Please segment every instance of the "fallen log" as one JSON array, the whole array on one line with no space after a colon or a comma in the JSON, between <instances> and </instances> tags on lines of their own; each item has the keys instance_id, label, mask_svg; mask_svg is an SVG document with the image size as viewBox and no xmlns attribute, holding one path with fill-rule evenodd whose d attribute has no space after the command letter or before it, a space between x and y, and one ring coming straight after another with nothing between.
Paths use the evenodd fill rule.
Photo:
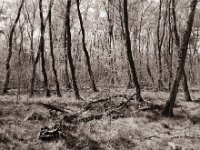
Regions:
<instances>
[{"instance_id":1,"label":"fallen log","mask_svg":"<svg viewBox=\"0 0 200 150\"><path fill-rule=\"evenodd\" d=\"M48 109L53 110L64 113L70 113L68 112L73 110L66 108L62 108L62 107L50 104L42 103L41 102L39 103L38 104Z\"/></svg>"},{"instance_id":2,"label":"fallen log","mask_svg":"<svg viewBox=\"0 0 200 150\"><path fill-rule=\"evenodd\" d=\"M134 94L130 97L129 97L125 94L119 94L117 95L116 95L104 98L99 99L95 101L93 101L86 105L84 109L85 111L89 110L92 106L93 105L98 103L102 103L105 102L110 101L115 98L123 98L127 100L128 101L133 100L133 97L137 94Z\"/></svg>"}]
</instances>

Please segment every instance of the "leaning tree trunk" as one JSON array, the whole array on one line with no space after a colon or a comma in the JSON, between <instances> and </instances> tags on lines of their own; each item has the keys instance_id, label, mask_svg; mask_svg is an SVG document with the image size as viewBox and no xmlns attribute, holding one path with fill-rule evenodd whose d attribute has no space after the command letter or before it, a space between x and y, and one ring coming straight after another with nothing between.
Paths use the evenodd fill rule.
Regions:
<instances>
[{"instance_id":1,"label":"leaning tree trunk","mask_svg":"<svg viewBox=\"0 0 200 150\"><path fill-rule=\"evenodd\" d=\"M46 65L44 53L45 51L45 40L44 36L45 32L45 25L46 25L44 21L43 13L42 2L44 0L40 0L39 5L40 11L41 27L41 40L39 48L41 53L42 70L42 72L44 80L44 86L46 93L46 97L50 97L51 96L50 93L48 82L48 76L47 78L46 68L44 67L46 67L45 63Z\"/></svg>"},{"instance_id":2,"label":"leaning tree trunk","mask_svg":"<svg viewBox=\"0 0 200 150\"><path fill-rule=\"evenodd\" d=\"M55 61L54 50L53 43L52 28L51 13L51 9L49 9L49 31L50 45L50 50L52 61L52 67L54 75L55 85L56 83L56 88L57 96L60 97L62 96L60 91L60 87L59 83L58 78L56 67Z\"/></svg>"},{"instance_id":3,"label":"leaning tree trunk","mask_svg":"<svg viewBox=\"0 0 200 150\"><path fill-rule=\"evenodd\" d=\"M180 50L180 40L177 27L176 20L175 4L175 0L170 1L172 2L172 13L174 26L173 29L174 33L173 31L175 38L175 43L178 49L179 48ZM187 77L185 71L185 70L184 68L182 79L182 84L185 96L186 101L192 101L189 90L187 82Z\"/></svg>"},{"instance_id":4,"label":"leaning tree trunk","mask_svg":"<svg viewBox=\"0 0 200 150\"><path fill-rule=\"evenodd\" d=\"M12 42L13 38L13 34L14 34L17 23L20 17L21 11L25 0L22 0L20 6L18 10L17 16L14 23L13 24L13 25L10 32L9 39L8 56L6 62L6 76L5 80L2 94L4 94L8 93L8 85L10 81L10 76L11 72L10 61L12 56L12 52L13 40Z\"/></svg>"},{"instance_id":5,"label":"leaning tree trunk","mask_svg":"<svg viewBox=\"0 0 200 150\"><path fill-rule=\"evenodd\" d=\"M160 34L160 30L161 22L160 24L161 20L162 16L161 17L162 13L162 6L163 0L160 0L159 9L159 14L157 28L157 39L158 55L158 66L159 70L158 73L159 71L158 84L158 88L160 91L163 87L163 83L162 79L163 77L162 58L162 50L163 42L165 35L165 30L167 15L167 8L164 15L163 29L161 37Z\"/></svg>"},{"instance_id":6,"label":"leaning tree trunk","mask_svg":"<svg viewBox=\"0 0 200 150\"><path fill-rule=\"evenodd\" d=\"M143 101L142 97L141 96L141 91L139 83L137 76L136 69L135 70L135 65L132 54L131 45L130 35L129 28L128 15L127 4L127 0L124 0L124 22L125 32L126 46L127 52L127 56L131 71L133 79L134 84L136 88L136 97L137 101L141 101L139 102Z\"/></svg>"},{"instance_id":7,"label":"leaning tree trunk","mask_svg":"<svg viewBox=\"0 0 200 150\"><path fill-rule=\"evenodd\" d=\"M65 25L67 33L67 53L70 67L72 76L72 81L75 94L76 99L80 99L81 98L79 92L79 90L77 84L75 73L75 68L73 62L73 60L71 52L71 39L70 18L71 2L71 0L68 0L67 3L66 9L65 20Z\"/></svg>"},{"instance_id":8,"label":"leaning tree trunk","mask_svg":"<svg viewBox=\"0 0 200 150\"><path fill-rule=\"evenodd\" d=\"M183 72L182 83L183 89L185 96L186 101L192 101L192 98L191 98L189 90L187 81L187 77L185 71Z\"/></svg>"},{"instance_id":9,"label":"leaning tree trunk","mask_svg":"<svg viewBox=\"0 0 200 150\"><path fill-rule=\"evenodd\" d=\"M96 86L94 77L91 67L90 58L86 47L85 36L85 31L83 23L83 21L80 10L80 4L79 0L76 0L77 5L78 15L80 23L82 34L82 41L83 49L85 56L86 60L86 64L88 68L88 70L90 81L91 87L95 93L96 92L98 91Z\"/></svg>"},{"instance_id":10,"label":"leaning tree trunk","mask_svg":"<svg viewBox=\"0 0 200 150\"><path fill-rule=\"evenodd\" d=\"M37 65L39 61L40 55L44 58L44 36L46 25L46 23L49 17L49 10L48 12L46 20L44 21L43 15L42 4L42 0L40 0L39 5L40 9L41 25L41 32L39 46L36 56L35 60L34 58L33 67L31 81L30 92L30 96L31 98L34 94L35 81L36 75ZM42 72L43 72L45 88L46 92L46 96L49 97L50 95L50 90L49 90L47 85L48 85L47 75L46 74L45 63L45 59L43 59L42 62L42 66L45 66L43 67L42 68ZM51 2L50 0L49 9L50 10L53 4L52 0ZM43 50L43 54L41 54L42 52Z\"/></svg>"},{"instance_id":11,"label":"leaning tree trunk","mask_svg":"<svg viewBox=\"0 0 200 150\"><path fill-rule=\"evenodd\" d=\"M170 92L169 100L167 102L163 111L162 110L162 115L168 117L172 117L173 115L173 110L177 94L180 82L181 79L184 72L184 67L187 53L188 45L190 37L192 30L192 28L194 20L195 11L197 3L197 0L192 0L191 4L190 5L190 13L188 17L187 24L186 28L183 34L181 45L178 51L178 63L176 71L176 73L172 88Z\"/></svg>"}]
</instances>

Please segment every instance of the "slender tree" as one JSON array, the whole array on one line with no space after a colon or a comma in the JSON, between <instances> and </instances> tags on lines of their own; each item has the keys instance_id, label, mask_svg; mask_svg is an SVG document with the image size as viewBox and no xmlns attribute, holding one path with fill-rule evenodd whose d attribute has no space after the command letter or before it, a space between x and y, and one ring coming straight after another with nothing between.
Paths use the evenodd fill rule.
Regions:
<instances>
[{"instance_id":1,"label":"slender tree","mask_svg":"<svg viewBox=\"0 0 200 150\"><path fill-rule=\"evenodd\" d=\"M43 14L43 0L40 0L39 3L40 14L41 28L40 27L41 31L41 39L39 48L41 53L40 52L41 56L42 70L42 72L44 80L44 86L46 93L46 97L50 97L51 96L50 93L49 87L47 74L46 71L46 65L44 53L45 53L45 40L44 36L45 32L45 26L46 26ZM50 2L51 4L49 5L52 5L52 1Z\"/></svg>"},{"instance_id":2,"label":"slender tree","mask_svg":"<svg viewBox=\"0 0 200 150\"><path fill-rule=\"evenodd\" d=\"M180 49L180 40L177 27L176 20L175 4L175 0L172 0L172 13L174 26L173 27L175 39L175 43L178 49ZM182 84L186 100L187 101L192 101L189 90L187 81L187 77L185 71L185 70L184 68L182 79Z\"/></svg>"},{"instance_id":3,"label":"slender tree","mask_svg":"<svg viewBox=\"0 0 200 150\"><path fill-rule=\"evenodd\" d=\"M31 98L34 94L34 90L36 74L37 65L39 61L40 56L41 56L42 62L42 71L44 79L44 85L46 93L46 96L49 97L50 95L50 91L48 87L48 81L45 67L44 50L44 41L45 43L44 35L46 27L46 24L49 17L49 13L48 13L46 18L45 21L43 15L42 0L40 0L39 3L40 14L41 24L41 33L39 43L39 47L37 52L36 57L34 60L32 74L31 83L30 92L30 96ZM47 9L52 9L50 8L54 5L53 4L50 0L49 8Z\"/></svg>"},{"instance_id":4,"label":"slender tree","mask_svg":"<svg viewBox=\"0 0 200 150\"><path fill-rule=\"evenodd\" d=\"M158 85L158 89L161 90L163 86L163 82L162 79L163 75L162 60L162 55L161 57L162 52L162 48L165 35L165 30L167 15L167 8L164 15L163 29L162 33L160 33L161 31L160 27L161 27L162 12L162 8L163 0L160 0L159 7L159 11L157 29L157 39L158 55L158 64L159 72Z\"/></svg>"},{"instance_id":5,"label":"slender tree","mask_svg":"<svg viewBox=\"0 0 200 150\"><path fill-rule=\"evenodd\" d=\"M83 23L83 21L80 9L80 4L79 0L76 0L78 13L79 20L81 28L82 36L82 42L83 50L85 55L87 68L88 68L88 72L90 80L91 87L95 93L96 92L98 91L96 86L94 77L91 67L90 58L86 47L85 34L85 29Z\"/></svg>"},{"instance_id":6,"label":"slender tree","mask_svg":"<svg viewBox=\"0 0 200 150\"><path fill-rule=\"evenodd\" d=\"M30 14L30 10L29 10L27 5L25 5L26 14L24 15L26 15L27 23L29 24L30 28L31 31L29 33L29 31L27 32L30 39L30 43L31 57L31 61L30 61L33 65L34 61L34 38L35 26L34 28L36 17L36 13L37 7L36 7L34 2L33 1L33 0L32 1L33 9L32 13ZM32 14L32 17L31 15Z\"/></svg>"},{"instance_id":7,"label":"slender tree","mask_svg":"<svg viewBox=\"0 0 200 150\"><path fill-rule=\"evenodd\" d=\"M194 19L195 12L198 0L192 0L190 4L190 12L187 21L186 27L184 32L183 35L180 47L178 50L178 63L176 71L176 73L172 88L170 92L169 100L168 100L162 113L163 116L171 117L175 114L173 114L173 110L177 94L180 82L181 79L184 72L184 67L187 53L188 45L190 37L192 30Z\"/></svg>"},{"instance_id":8,"label":"slender tree","mask_svg":"<svg viewBox=\"0 0 200 150\"><path fill-rule=\"evenodd\" d=\"M59 83L58 78L56 67L55 61L54 50L53 42L52 27L52 16L51 18L52 14L52 10L50 7L49 12L49 30L50 44L50 50L52 61L52 67L54 76L55 84L56 84L56 88L57 96L60 97L62 96L60 91L60 87ZM52 2L53 4L53 1Z\"/></svg>"},{"instance_id":9,"label":"slender tree","mask_svg":"<svg viewBox=\"0 0 200 150\"><path fill-rule=\"evenodd\" d=\"M66 36L67 34L67 56L68 58L71 71L72 79L73 87L75 94L76 99L81 99L79 92L79 90L77 84L75 73L75 67L74 65L72 56L71 51L72 44L71 43L71 35L70 18L71 4L71 0L68 0L67 3L66 8L65 21L65 25L67 33Z\"/></svg>"},{"instance_id":10,"label":"slender tree","mask_svg":"<svg viewBox=\"0 0 200 150\"><path fill-rule=\"evenodd\" d=\"M8 87L10 80L11 69L10 65L10 61L12 57L12 53L13 41L13 34L14 34L17 23L20 17L21 11L25 0L22 0L20 5L18 9L17 16L11 28L11 30L9 36L9 41L8 50L8 54L6 62L6 76L5 80L2 94L4 94L8 93Z\"/></svg>"},{"instance_id":11,"label":"slender tree","mask_svg":"<svg viewBox=\"0 0 200 150\"><path fill-rule=\"evenodd\" d=\"M132 54L131 45L130 35L129 28L128 14L127 5L127 0L122 1L124 2L124 19L125 35L126 43L127 55L128 61L130 66L131 72L133 79L134 84L136 88L136 97L137 101L141 101L140 102L144 100L142 99L141 95L141 91L139 83L137 76L136 69L135 70L135 65Z\"/></svg>"}]
</instances>

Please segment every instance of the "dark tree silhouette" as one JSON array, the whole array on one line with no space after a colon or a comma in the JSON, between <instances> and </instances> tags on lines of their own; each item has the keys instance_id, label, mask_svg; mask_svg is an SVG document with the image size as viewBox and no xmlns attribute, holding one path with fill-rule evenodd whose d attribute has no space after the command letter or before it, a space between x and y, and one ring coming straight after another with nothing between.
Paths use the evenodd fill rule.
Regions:
<instances>
[{"instance_id":1,"label":"dark tree silhouette","mask_svg":"<svg viewBox=\"0 0 200 150\"><path fill-rule=\"evenodd\" d=\"M67 55L69 62L70 67L72 76L73 89L74 89L76 99L81 99L79 92L79 90L77 84L75 73L75 68L73 62L73 60L71 52L71 39L70 18L71 4L71 0L68 0L67 3L66 8L65 21L65 25L67 33L66 36L67 34Z\"/></svg>"},{"instance_id":2,"label":"dark tree silhouette","mask_svg":"<svg viewBox=\"0 0 200 150\"><path fill-rule=\"evenodd\" d=\"M97 92L98 91L96 86L94 77L91 66L90 59L86 46L85 37L85 31L83 23L83 20L81 14L80 8L80 4L79 0L76 0L78 13L79 20L81 28L82 34L82 42L83 50L85 55L87 68L88 68L88 73L89 75L91 88L92 88L94 92Z\"/></svg>"},{"instance_id":3,"label":"dark tree silhouette","mask_svg":"<svg viewBox=\"0 0 200 150\"><path fill-rule=\"evenodd\" d=\"M8 56L6 62L6 76L5 80L2 94L4 94L8 93L8 84L9 86L11 72L10 61L12 57L13 40L13 34L14 34L17 23L20 17L21 11L25 0L22 0L19 8L17 14L17 16L11 28L10 34L9 35L9 39L8 52Z\"/></svg>"},{"instance_id":4,"label":"dark tree silhouette","mask_svg":"<svg viewBox=\"0 0 200 150\"><path fill-rule=\"evenodd\" d=\"M44 39L44 35L46 27L46 24L49 17L49 10L46 18L44 21L43 13L42 4L42 0L40 0L39 3L40 12L41 26L41 33L40 37L39 46L36 56L35 60L33 64L32 76L31 81L30 93L30 97L32 97L34 94L34 89L36 74L37 65L39 61L40 56L41 56L42 62L42 71L44 79L44 84L47 98L48 97L50 96L50 91L48 87L48 81L46 73L45 65L44 50L44 44L45 40ZM49 8L50 10L53 5L52 1L50 1Z\"/></svg>"},{"instance_id":5,"label":"dark tree silhouette","mask_svg":"<svg viewBox=\"0 0 200 150\"><path fill-rule=\"evenodd\" d=\"M141 91L139 83L137 76L136 69L135 70L135 65L132 54L131 45L130 35L129 28L128 14L127 5L127 0L124 0L124 19L125 35L126 43L127 55L128 61L130 66L131 72L133 79L134 84L136 88L136 97L137 101L141 101L139 102L143 101L142 97L141 96Z\"/></svg>"},{"instance_id":6,"label":"dark tree silhouette","mask_svg":"<svg viewBox=\"0 0 200 150\"><path fill-rule=\"evenodd\" d=\"M60 87L59 83L58 78L56 67L55 61L54 50L53 42L52 27L52 23L51 19L52 21L51 17L52 19L51 7L49 10L49 30L50 44L50 50L52 61L52 66L54 77L55 82L56 86L56 88L57 96L60 97L62 96L60 91Z\"/></svg>"},{"instance_id":7,"label":"dark tree silhouette","mask_svg":"<svg viewBox=\"0 0 200 150\"><path fill-rule=\"evenodd\" d=\"M177 94L180 82L181 79L184 72L184 67L187 53L188 45L190 37L192 30L194 19L195 12L196 6L198 1L196 0L192 0L191 4L190 5L190 11L187 22L185 31L184 31L180 47L178 50L178 63L176 71L176 73L172 88L170 92L169 100L167 102L163 111L162 110L162 115L167 117L171 117L175 114L173 114L173 110Z\"/></svg>"},{"instance_id":8,"label":"dark tree silhouette","mask_svg":"<svg viewBox=\"0 0 200 150\"><path fill-rule=\"evenodd\" d=\"M172 5L172 13L174 26L173 27L174 33L173 31L175 38L175 43L178 49L179 48L180 50L180 40L177 27L176 20L175 4L175 0L173 0L171 1ZM182 84L185 96L186 101L192 101L189 90L187 81L187 77L185 71L185 70L184 68L182 79Z\"/></svg>"}]
</instances>

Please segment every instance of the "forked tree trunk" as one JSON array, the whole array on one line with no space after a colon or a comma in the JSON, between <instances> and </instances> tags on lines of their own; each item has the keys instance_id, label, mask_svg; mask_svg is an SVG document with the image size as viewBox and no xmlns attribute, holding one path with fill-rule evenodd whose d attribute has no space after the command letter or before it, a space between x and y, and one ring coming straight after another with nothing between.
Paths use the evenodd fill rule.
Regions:
<instances>
[{"instance_id":1,"label":"forked tree trunk","mask_svg":"<svg viewBox=\"0 0 200 150\"><path fill-rule=\"evenodd\" d=\"M184 72L184 67L187 53L188 45L190 37L192 30L192 28L194 20L195 11L197 3L197 0L192 0L192 1L190 5L190 12L188 17L187 24L186 28L183 34L181 45L178 51L178 63L176 71L176 73L172 88L170 92L169 100L167 102L163 111L162 110L162 115L167 117L171 117L175 114L173 114L173 110L177 94L180 82L181 79Z\"/></svg>"},{"instance_id":2,"label":"forked tree trunk","mask_svg":"<svg viewBox=\"0 0 200 150\"><path fill-rule=\"evenodd\" d=\"M172 5L172 13L174 25L173 30L175 31L173 32L175 37L175 43L178 49L179 47L179 50L181 46L180 44L180 40L177 27L176 20L175 4L175 0L173 0L171 1ZM187 82L187 77L185 71L185 70L184 68L182 79L182 83L183 89L185 96L186 101L192 101L189 90Z\"/></svg>"},{"instance_id":3,"label":"forked tree trunk","mask_svg":"<svg viewBox=\"0 0 200 150\"><path fill-rule=\"evenodd\" d=\"M45 53L45 40L44 36L45 32L45 27L46 25L44 21L43 13L43 9L42 2L44 0L40 0L39 3L40 12L41 26L41 40L39 48L41 52L41 56L42 68L42 72L44 80L44 86L46 93L46 97L50 97L51 96L50 93L49 87L47 74L46 71L46 65L44 53ZM51 3L50 5L52 5Z\"/></svg>"},{"instance_id":4,"label":"forked tree trunk","mask_svg":"<svg viewBox=\"0 0 200 150\"><path fill-rule=\"evenodd\" d=\"M52 67L54 75L55 85L56 83L56 88L57 96L60 97L62 96L60 91L60 87L59 83L58 78L56 67L55 60L54 51L53 42L52 29L51 14L51 9L49 9L49 30L50 44L50 50L52 61Z\"/></svg>"},{"instance_id":5,"label":"forked tree trunk","mask_svg":"<svg viewBox=\"0 0 200 150\"><path fill-rule=\"evenodd\" d=\"M136 97L137 101L141 101L140 102L144 100L142 99L141 95L141 91L137 76L136 69L135 70L135 65L132 54L131 45L130 35L129 28L128 14L127 5L127 0L122 1L124 2L124 22L125 32L126 46L127 52L127 56L131 71L133 79L134 84L136 88Z\"/></svg>"},{"instance_id":6,"label":"forked tree trunk","mask_svg":"<svg viewBox=\"0 0 200 150\"><path fill-rule=\"evenodd\" d=\"M44 21L43 17L42 6L42 0L40 0L39 5L40 9L41 25L41 34L40 38L39 47L37 52L36 57L33 63L33 67L31 81L30 92L30 96L31 98L34 94L35 81L36 75L37 65L39 61L40 55L44 58L44 36L46 25L46 23L48 19L49 15L49 10L48 12L46 20ZM44 61L45 61L43 58L42 63L43 61L42 66L43 66L45 67L42 67L42 72L45 72L43 73L44 79L45 80L44 83L45 84L46 96L49 97L50 95L50 89L49 91L47 84L48 86L48 83L46 72L45 65ZM50 10L52 6L52 1L50 1L49 8ZM43 54L41 54L42 52L43 50ZM45 83L46 80L47 82L47 83Z\"/></svg>"},{"instance_id":7,"label":"forked tree trunk","mask_svg":"<svg viewBox=\"0 0 200 150\"><path fill-rule=\"evenodd\" d=\"M2 94L4 94L8 93L8 86L10 81L10 77L11 71L10 62L12 55L13 39L13 34L14 34L17 23L20 17L21 11L25 0L22 0L19 8L17 14L17 16L14 22L9 35L9 41L8 54L6 62L6 76L5 80Z\"/></svg>"},{"instance_id":8,"label":"forked tree trunk","mask_svg":"<svg viewBox=\"0 0 200 150\"><path fill-rule=\"evenodd\" d=\"M90 58L86 47L85 36L85 31L83 23L83 21L80 10L80 5L79 0L76 0L77 5L78 15L80 23L82 34L82 42L83 50L85 55L86 61L86 63L88 70L90 81L91 87L95 93L96 92L98 91L96 86L94 77L91 67Z\"/></svg>"},{"instance_id":9,"label":"forked tree trunk","mask_svg":"<svg viewBox=\"0 0 200 150\"><path fill-rule=\"evenodd\" d=\"M72 56L71 51L71 39L70 18L71 4L71 0L68 0L67 3L66 9L65 20L65 25L67 33L66 36L67 34L67 53L70 67L71 71L72 77L73 86L76 99L80 99L81 98L79 92L79 90L77 84L75 73L75 69Z\"/></svg>"}]
</instances>

